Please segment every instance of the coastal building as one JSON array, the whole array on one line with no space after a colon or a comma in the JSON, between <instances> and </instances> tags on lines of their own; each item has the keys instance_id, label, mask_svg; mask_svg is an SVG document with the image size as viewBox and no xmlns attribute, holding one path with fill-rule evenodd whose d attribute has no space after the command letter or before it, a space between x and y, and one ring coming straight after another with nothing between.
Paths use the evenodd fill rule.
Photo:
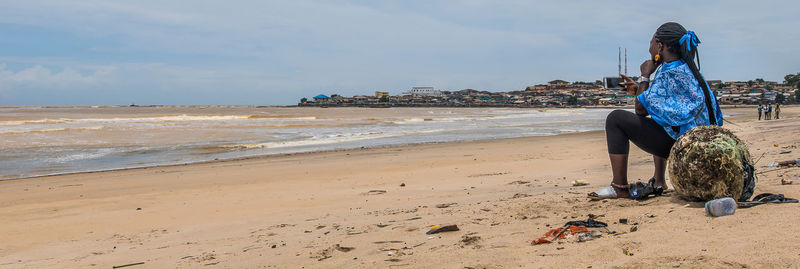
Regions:
<instances>
[{"instance_id":1,"label":"coastal building","mask_svg":"<svg viewBox=\"0 0 800 269\"><path fill-rule=\"evenodd\" d=\"M325 103L329 101L330 100L330 96L329 98L328 96L321 94L318 95L313 97L314 101L314 102L319 103Z\"/></svg>"},{"instance_id":2,"label":"coastal building","mask_svg":"<svg viewBox=\"0 0 800 269\"><path fill-rule=\"evenodd\" d=\"M438 90L436 90L432 87L414 87L409 91L404 94L412 95L425 96L432 96L436 97L443 96L442 92Z\"/></svg>"},{"instance_id":3,"label":"coastal building","mask_svg":"<svg viewBox=\"0 0 800 269\"><path fill-rule=\"evenodd\" d=\"M738 81L736 82L729 82L728 84L733 87L736 88L746 88L750 86L747 82L744 82Z\"/></svg>"},{"instance_id":4,"label":"coastal building","mask_svg":"<svg viewBox=\"0 0 800 269\"><path fill-rule=\"evenodd\" d=\"M775 102L777 96L777 92L771 91L767 92L766 91L763 95L762 100L768 102Z\"/></svg>"},{"instance_id":5,"label":"coastal building","mask_svg":"<svg viewBox=\"0 0 800 269\"><path fill-rule=\"evenodd\" d=\"M385 96L385 97L389 97L389 93L388 92L376 91L375 92L375 97L377 98L381 98Z\"/></svg>"},{"instance_id":6,"label":"coastal building","mask_svg":"<svg viewBox=\"0 0 800 269\"><path fill-rule=\"evenodd\" d=\"M786 85L780 84L782 85L777 85L773 86L773 90L778 92L785 93L789 93L793 92L796 88L794 86L790 85Z\"/></svg>"},{"instance_id":7,"label":"coastal building","mask_svg":"<svg viewBox=\"0 0 800 269\"><path fill-rule=\"evenodd\" d=\"M723 104L736 104L741 103L741 95L737 94L722 94L718 96L718 101Z\"/></svg>"},{"instance_id":8,"label":"coastal building","mask_svg":"<svg viewBox=\"0 0 800 269\"><path fill-rule=\"evenodd\" d=\"M743 98L741 99L743 103L760 103L764 98L764 94L761 92L750 92L752 93L740 94Z\"/></svg>"},{"instance_id":9,"label":"coastal building","mask_svg":"<svg viewBox=\"0 0 800 269\"><path fill-rule=\"evenodd\" d=\"M462 89L464 90L456 91L455 94L463 96L474 96L478 94L478 91L473 89Z\"/></svg>"},{"instance_id":10,"label":"coastal building","mask_svg":"<svg viewBox=\"0 0 800 269\"><path fill-rule=\"evenodd\" d=\"M720 84L725 84L721 81L723 80L708 80L706 81L710 88L717 88L717 85Z\"/></svg>"},{"instance_id":11,"label":"coastal building","mask_svg":"<svg viewBox=\"0 0 800 269\"><path fill-rule=\"evenodd\" d=\"M569 83L569 82L562 80L552 80L554 81L549 81L548 84L549 87L562 87L570 84Z\"/></svg>"},{"instance_id":12,"label":"coastal building","mask_svg":"<svg viewBox=\"0 0 800 269\"><path fill-rule=\"evenodd\" d=\"M548 85L539 84L538 85L528 86L526 89L526 91L532 91L539 92L547 90Z\"/></svg>"}]
</instances>

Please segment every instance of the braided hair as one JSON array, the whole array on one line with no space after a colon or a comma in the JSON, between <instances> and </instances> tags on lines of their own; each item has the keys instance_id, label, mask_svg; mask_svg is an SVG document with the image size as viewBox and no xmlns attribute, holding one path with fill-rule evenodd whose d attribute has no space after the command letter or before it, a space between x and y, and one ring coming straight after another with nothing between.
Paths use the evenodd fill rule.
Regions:
<instances>
[{"instance_id":1,"label":"braided hair","mask_svg":"<svg viewBox=\"0 0 800 269\"><path fill-rule=\"evenodd\" d=\"M699 58L697 46L701 43L693 31L688 31L681 25L675 22L667 22L660 26L655 33L655 37L657 41L663 43L667 49L676 54L687 64L700 86L703 90L706 106L708 108L710 124L716 126L716 118L714 114L707 82L699 72ZM694 62L696 58L697 63Z\"/></svg>"}]
</instances>

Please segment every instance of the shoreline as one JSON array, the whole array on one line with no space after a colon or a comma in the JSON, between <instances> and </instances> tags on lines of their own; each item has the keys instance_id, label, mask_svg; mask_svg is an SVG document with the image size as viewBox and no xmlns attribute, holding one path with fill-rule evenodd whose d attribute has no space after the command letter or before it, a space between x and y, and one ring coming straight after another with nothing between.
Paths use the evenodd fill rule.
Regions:
<instances>
[{"instance_id":1,"label":"shoreline","mask_svg":"<svg viewBox=\"0 0 800 269\"><path fill-rule=\"evenodd\" d=\"M218 162L228 162L242 160L269 158L283 156L290 156L298 154L309 154L327 152L334 152L372 148L399 147L418 145L448 143L456 143L474 141L523 138L528 137L534 137L557 136L574 133L602 131L603 130L592 130L588 131L584 131L568 132L550 135L526 136L507 138L492 138L438 142L429 142L402 144L395 144L389 145L354 148L349 148L305 151L284 153L268 153L219 159L160 164L102 169L45 174L16 177L0 178L1 181L30 179L37 178L66 175L100 173L104 172L154 168L180 166L211 163ZM577 107L588 109L607 109L611 108L626 109L632 109L632 106L618 107ZM736 106L721 106L724 108L733 109L742 108ZM202 106L184 106L187 107L204 107ZM573 108L555 108L558 109L575 109ZM738 115L731 118L741 117L744 115ZM72 106L62 106L66 108ZM730 121L727 117L725 121ZM111 108L116 106L107 106ZM241 106L245 108L250 106Z\"/></svg>"},{"instance_id":2,"label":"shoreline","mask_svg":"<svg viewBox=\"0 0 800 269\"><path fill-rule=\"evenodd\" d=\"M8 116L2 117L0 135L9 142L4 150L8 155L0 180L7 180L86 172L91 172L207 162L217 159L237 159L242 157L381 146L505 137L533 136L599 129L588 119L601 118L607 110L561 109L545 110L477 109L458 110L433 108L372 111L365 109L344 109L335 111L301 108L256 109L251 107L227 108L150 108L136 109L111 107L94 109L81 107L57 109L11 109ZM576 117L574 125L557 122L569 117L573 111L585 116ZM193 135L180 135L181 129L198 131ZM530 127L517 123L531 117ZM508 127L508 131L485 127ZM566 130L565 125L574 126L574 130ZM426 122L442 120L440 124ZM556 114L553 118L540 116Z\"/></svg>"},{"instance_id":3,"label":"shoreline","mask_svg":"<svg viewBox=\"0 0 800 269\"><path fill-rule=\"evenodd\" d=\"M264 160L274 158L308 155L339 152L350 152L364 150L387 149L411 147L429 145L441 145L465 143L498 141L520 139L527 139L541 137L549 137L571 135L596 132L602 132L602 130L584 131L568 132L552 135L528 136L505 138L492 138L469 140L465 140L438 142L429 142L368 147L308 151L299 152L266 154L220 159L191 162L172 164L166 164L146 166L104 169L100 170L81 171L29 176L23 177L0 179L0 182L8 181L43 178L73 175L90 174L109 172L135 170L175 167L231 162L255 160Z\"/></svg>"}]
</instances>

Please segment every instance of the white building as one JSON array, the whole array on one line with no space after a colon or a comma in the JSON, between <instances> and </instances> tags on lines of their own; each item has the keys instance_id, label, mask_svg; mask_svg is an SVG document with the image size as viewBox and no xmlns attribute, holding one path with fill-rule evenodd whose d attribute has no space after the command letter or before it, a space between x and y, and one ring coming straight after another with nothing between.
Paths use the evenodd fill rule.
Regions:
<instances>
[{"instance_id":1,"label":"white building","mask_svg":"<svg viewBox=\"0 0 800 269\"><path fill-rule=\"evenodd\" d=\"M413 87L411 90L405 93L407 95L431 96L440 97L438 96L443 96L442 92L438 90L436 90L432 87Z\"/></svg>"}]
</instances>

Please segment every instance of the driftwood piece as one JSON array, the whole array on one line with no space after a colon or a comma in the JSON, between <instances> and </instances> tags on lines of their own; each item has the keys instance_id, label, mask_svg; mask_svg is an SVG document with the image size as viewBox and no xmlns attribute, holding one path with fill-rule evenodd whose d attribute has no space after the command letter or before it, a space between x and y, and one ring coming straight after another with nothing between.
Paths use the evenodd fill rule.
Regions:
<instances>
[{"instance_id":1,"label":"driftwood piece","mask_svg":"<svg viewBox=\"0 0 800 269\"><path fill-rule=\"evenodd\" d=\"M125 265L112 266L112 269L122 268L132 266L138 265L142 265L146 263L144 262L136 262L138 263L123 264Z\"/></svg>"}]
</instances>

